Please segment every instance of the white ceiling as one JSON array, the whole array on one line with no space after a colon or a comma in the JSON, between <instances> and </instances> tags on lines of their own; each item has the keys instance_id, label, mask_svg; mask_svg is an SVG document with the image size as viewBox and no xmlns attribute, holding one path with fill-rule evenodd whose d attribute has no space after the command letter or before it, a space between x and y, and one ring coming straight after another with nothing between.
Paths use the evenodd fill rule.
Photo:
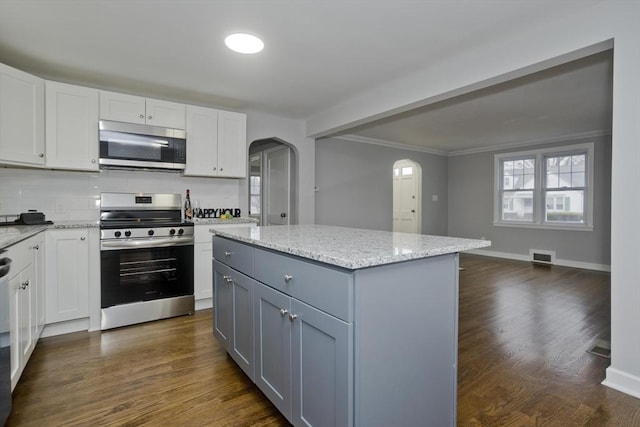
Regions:
<instances>
[{"instance_id":1,"label":"white ceiling","mask_svg":"<svg viewBox=\"0 0 640 427\"><path fill-rule=\"evenodd\" d=\"M0 0L0 61L49 79L221 108L259 111L303 120L385 83L434 65L481 43L489 42L550 19L557 19L598 2L594 0L508 0L167 0ZM346 133L444 151L458 151L482 144L497 144L522 139L546 139L560 135L607 130L610 126L611 57L600 57L543 77L523 79L522 84L507 84L421 109L418 114L404 114L399 118ZM240 30L261 36L266 46L264 51L251 57L228 51L222 42L227 35Z\"/></svg>"}]
</instances>

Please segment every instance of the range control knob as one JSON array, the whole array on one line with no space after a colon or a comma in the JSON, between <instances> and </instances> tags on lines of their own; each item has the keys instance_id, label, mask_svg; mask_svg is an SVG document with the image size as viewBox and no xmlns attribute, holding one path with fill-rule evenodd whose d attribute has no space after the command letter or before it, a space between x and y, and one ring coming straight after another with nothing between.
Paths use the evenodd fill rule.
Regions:
<instances>
[{"instance_id":1,"label":"range control knob","mask_svg":"<svg viewBox=\"0 0 640 427\"><path fill-rule=\"evenodd\" d=\"M120 231L116 231L114 234L115 237L117 238L121 237L121 233L122 234Z\"/></svg>"},{"instance_id":2,"label":"range control knob","mask_svg":"<svg viewBox=\"0 0 640 427\"><path fill-rule=\"evenodd\" d=\"M127 230L128 231L124 231L126 232L124 233L126 237L130 237L131 235L131 231Z\"/></svg>"},{"instance_id":3,"label":"range control knob","mask_svg":"<svg viewBox=\"0 0 640 427\"><path fill-rule=\"evenodd\" d=\"M175 236L176 231L175 229L170 229L169 234L173 236L174 234Z\"/></svg>"},{"instance_id":4,"label":"range control knob","mask_svg":"<svg viewBox=\"0 0 640 427\"><path fill-rule=\"evenodd\" d=\"M154 234L154 230L148 230L148 234L149 236L153 236Z\"/></svg>"},{"instance_id":5,"label":"range control knob","mask_svg":"<svg viewBox=\"0 0 640 427\"><path fill-rule=\"evenodd\" d=\"M180 235L184 234L184 231L181 227L178 231L179 236Z\"/></svg>"}]
</instances>

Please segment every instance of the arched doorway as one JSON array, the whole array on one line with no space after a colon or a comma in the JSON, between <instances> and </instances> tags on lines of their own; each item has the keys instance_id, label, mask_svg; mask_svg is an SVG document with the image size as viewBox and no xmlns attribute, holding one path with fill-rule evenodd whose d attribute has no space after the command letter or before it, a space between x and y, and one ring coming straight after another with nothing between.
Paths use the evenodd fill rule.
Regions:
<instances>
[{"instance_id":1,"label":"arched doorway","mask_svg":"<svg viewBox=\"0 0 640 427\"><path fill-rule=\"evenodd\" d=\"M403 159L395 162L393 166L393 232L421 233L422 226L421 203L422 189L421 166L417 163L409 159Z\"/></svg>"},{"instance_id":2,"label":"arched doorway","mask_svg":"<svg viewBox=\"0 0 640 427\"><path fill-rule=\"evenodd\" d=\"M276 138L269 138L253 141L249 148L249 216L258 220L260 225L285 225L297 223L297 209L295 173L296 167L295 148L289 144Z\"/></svg>"}]
</instances>

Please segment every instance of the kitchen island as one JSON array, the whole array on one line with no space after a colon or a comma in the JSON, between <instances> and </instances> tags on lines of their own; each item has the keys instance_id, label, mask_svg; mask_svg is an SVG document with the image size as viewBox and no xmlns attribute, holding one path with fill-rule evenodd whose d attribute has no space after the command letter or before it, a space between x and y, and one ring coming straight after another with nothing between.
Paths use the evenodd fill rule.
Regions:
<instances>
[{"instance_id":1,"label":"kitchen island","mask_svg":"<svg viewBox=\"0 0 640 427\"><path fill-rule=\"evenodd\" d=\"M488 246L490 241L313 225L215 229L213 241L214 334L236 362L292 424L319 426L454 426L456 422L456 386L458 300L458 252Z\"/></svg>"}]
</instances>

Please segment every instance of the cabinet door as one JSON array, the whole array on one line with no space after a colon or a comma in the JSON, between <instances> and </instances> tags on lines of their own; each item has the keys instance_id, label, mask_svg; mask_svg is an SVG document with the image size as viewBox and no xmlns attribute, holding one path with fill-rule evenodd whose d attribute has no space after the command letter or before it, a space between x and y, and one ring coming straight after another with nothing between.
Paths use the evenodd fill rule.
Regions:
<instances>
[{"instance_id":1,"label":"cabinet door","mask_svg":"<svg viewBox=\"0 0 640 427\"><path fill-rule=\"evenodd\" d=\"M146 99L146 123L150 125L178 129L185 129L185 105L183 104L160 100L152 99Z\"/></svg>"},{"instance_id":2,"label":"cabinet door","mask_svg":"<svg viewBox=\"0 0 640 427\"><path fill-rule=\"evenodd\" d=\"M252 279L238 272L233 271L228 275L231 277L233 290L233 326L232 345L230 354L235 361L252 380L254 379L254 327L253 304L255 281Z\"/></svg>"},{"instance_id":3,"label":"cabinet door","mask_svg":"<svg viewBox=\"0 0 640 427\"><path fill-rule=\"evenodd\" d=\"M34 166L43 166L45 161L44 132L44 104L45 100L44 85L44 80L40 78L5 65L0 63L0 163L29 165Z\"/></svg>"},{"instance_id":4,"label":"cabinet door","mask_svg":"<svg viewBox=\"0 0 640 427\"><path fill-rule=\"evenodd\" d=\"M33 321L32 308L32 288L31 283L34 272L33 264L30 263L19 273L9 280L10 307L11 317L11 376L12 390L18 381L26 363L34 347L33 330L32 319Z\"/></svg>"},{"instance_id":5,"label":"cabinet door","mask_svg":"<svg viewBox=\"0 0 640 427\"><path fill-rule=\"evenodd\" d=\"M46 163L47 167L77 170L86 170L95 171L99 170L98 157L99 146L98 137L98 117L99 91L94 89L47 81L46 86Z\"/></svg>"},{"instance_id":6,"label":"cabinet door","mask_svg":"<svg viewBox=\"0 0 640 427\"><path fill-rule=\"evenodd\" d=\"M100 91L100 119L124 122L146 124L145 112L146 106L146 99L142 97L106 91Z\"/></svg>"},{"instance_id":7,"label":"cabinet door","mask_svg":"<svg viewBox=\"0 0 640 427\"><path fill-rule=\"evenodd\" d=\"M218 151L218 110L207 108L192 106L187 106L186 111L186 118L187 152L186 167L184 173L185 176L217 176Z\"/></svg>"},{"instance_id":8,"label":"cabinet door","mask_svg":"<svg viewBox=\"0 0 640 427\"><path fill-rule=\"evenodd\" d=\"M44 233L39 233L27 241L28 249L32 252L33 268L33 276L30 284L32 301L31 299L32 327L33 329L32 336L34 347L45 325L44 272Z\"/></svg>"},{"instance_id":9,"label":"cabinet door","mask_svg":"<svg viewBox=\"0 0 640 427\"><path fill-rule=\"evenodd\" d=\"M352 325L338 319L295 299L291 299L291 315L296 317L292 323L291 347L292 351L292 424L297 425L320 426L353 426L353 417L352 413L353 399Z\"/></svg>"},{"instance_id":10,"label":"cabinet door","mask_svg":"<svg viewBox=\"0 0 640 427\"><path fill-rule=\"evenodd\" d=\"M213 283L214 315L213 324L214 334L228 352L231 352L232 347L231 343L233 328L233 287L226 277L226 270L222 264L213 260Z\"/></svg>"},{"instance_id":11,"label":"cabinet door","mask_svg":"<svg viewBox=\"0 0 640 427\"><path fill-rule=\"evenodd\" d=\"M257 282L254 292L255 340L255 383L269 399L287 419L291 421L291 322L289 317L290 305L290 298L284 294Z\"/></svg>"},{"instance_id":12,"label":"cabinet door","mask_svg":"<svg viewBox=\"0 0 640 427\"><path fill-rule=\"evenodd\" d=\"M194 243L194 294L195 300L200 300L210 298L213 296L213 290L212 286L213 280L212 268L211 264L212 260L212 247L210 243Z\"/></svg>"},{"instance_id":13,"label":"cabinet door","mask_svg":"<svg viewBox=\"0 0 640 427\"><path fill-rule=\"evenodd\" d=\"M246 114L223 111L219 111L218 116L218 176L241 178L246 178L247 165L248 161L247 154L246 127Z\"/></svg>"},{"instance_id":14,"label":"cabinet door","mask_svg":"<svg viewBox=\"0 0 640 427\"><path fill-rule=\"evenodd\" d=\"M87 237L88 233L87 229L53 229L46 232L47 257L46 264L46 324L88 317L89 307L89 250Z\"/></svg>"}]
</instances>

